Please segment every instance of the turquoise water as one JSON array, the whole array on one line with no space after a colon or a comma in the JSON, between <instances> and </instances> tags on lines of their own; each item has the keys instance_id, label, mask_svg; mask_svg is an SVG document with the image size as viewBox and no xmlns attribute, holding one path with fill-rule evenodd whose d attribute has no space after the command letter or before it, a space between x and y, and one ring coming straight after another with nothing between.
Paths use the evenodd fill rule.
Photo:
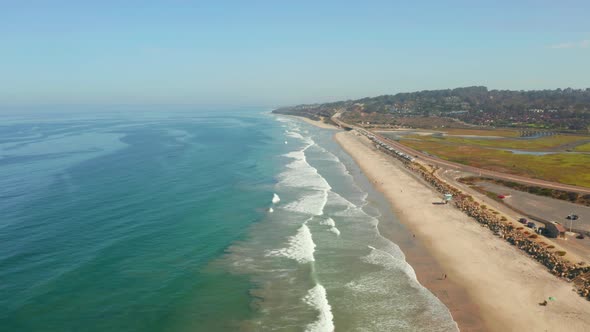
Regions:
<instances>
[{"instance_id":1,"label":"turquoise water","mask_svg":"<svg viewBox=\"0 0 590 332\"><path fill-rule=\"evenodd\" d=\"M355 183L358 170L351 160L331 139L332 131L321 130L292 119L276 117L260 110L172 111L164 109L157 112L129 112L41 114L3 116L0 131L0 325L4 331L325 331L390 330L445 331L457 329L446 307L416 281L413 271L396 245L380 236L376 226L383 214L371 204L371 197Z\"/></svg>"}]
</instances>

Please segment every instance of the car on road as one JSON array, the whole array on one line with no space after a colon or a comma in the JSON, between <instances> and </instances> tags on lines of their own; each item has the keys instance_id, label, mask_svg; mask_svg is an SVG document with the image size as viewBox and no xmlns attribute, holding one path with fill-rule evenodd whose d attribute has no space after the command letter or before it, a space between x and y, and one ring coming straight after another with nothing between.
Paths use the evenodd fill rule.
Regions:
<instances>
[{"instance_id":1,"label":"car on road","mask_svg":"<svg viewBox=\"0 0 590 332\"><path fill-rule=\"evenodd\" d=\"M584 234L579 234L575 237L578 239L584 239L585 238Z\"/></svg>"},{"instance_id":2,"label":"car on road","mask_svg":"<svg viewBox=\"0 0 590 332\"><path fill-rule=\"evenodd\" d=\"M519 218L518 221L519 222L523 224L525 224L529 221L525 218Z\"/></svg>"},{"instance_id":3,"label":"car on road","mask_svg":"<svg viewBox=\"0 0 590 332\"><path fill-rule=\"evenodd\" d=\"M575 214L570 214L572 215L568 215L566 218L566 219L571 220L576 220L580 217L579 216Z\"/></svg>"},{"instance_id":4,"label":"car on road","mask_svg":"<svg viewBox=\"0 0 590 332\"><path fill-rule=\"evenodd\" d=\"M536 229L536 224L533 222L529 222L525 225L528 227L534 229Z\"/></svg>"}]
</instances>

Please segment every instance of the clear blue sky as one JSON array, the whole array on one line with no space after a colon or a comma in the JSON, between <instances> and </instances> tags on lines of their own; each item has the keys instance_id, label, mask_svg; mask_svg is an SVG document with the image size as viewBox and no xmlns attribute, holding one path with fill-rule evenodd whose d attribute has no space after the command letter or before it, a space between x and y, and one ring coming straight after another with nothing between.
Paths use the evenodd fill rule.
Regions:
<instances>
[{"instance_id":1,"label":"clear blue sky","mask_svg":"<svg viewBox=\"0 0 590 332\"><path fill-rule=\"evenodd\" d=\"M590 88L590 1L363 1L221 1L83 1L45 1L5 0L0 5L0 104L78 103L101 104L135 103L139 104L164 103L270 106L344 99L408 91L475 85L509 89Z\"/></svg>"}]
</instances>

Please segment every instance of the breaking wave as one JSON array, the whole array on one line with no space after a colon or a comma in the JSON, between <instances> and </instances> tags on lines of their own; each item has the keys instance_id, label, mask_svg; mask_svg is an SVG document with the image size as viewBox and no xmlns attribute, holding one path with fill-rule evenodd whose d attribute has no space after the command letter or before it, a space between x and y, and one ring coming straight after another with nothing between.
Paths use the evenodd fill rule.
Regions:
<instances>
[{"instance_id":1,"label":"breaking wave","mask_svg":"<svg viewBox=\"0 0 590 332\"><path fill-rule=\"evenodd\" d=\"M336 226L335 222L332 218L328 218L328 219L322 221L321 220L320 225L330 226L329 231L330 231L334 233L338 236L340 236L341 232L340 231Z\"/></svg>"},{"instance_id":2,"label":"breaking wave","mask_svg":"<svg viewBox=\"0 0 590 332\"><path fill-rule=\"evenodd\" d=\"M283 256L295 260L300 263L307 263L315 261L314 254L316 245L313 241L311 232L305 221L295 234L288 239L288 247L268 252L268 256Z\"/></svg>"},{"instance_id":3,"label":"breaking wave","mask_svg":"<svg viewBox=\"0 0 590 332\"><path fill-rule=\"evenodd\" d=\"M323 214L323 210L326 204L327 200L327 191L315 191L311 193L304 196L299 199L284 206L283 208L290 211L295 212L318 216Z\"/></svg>"},{"instance_id":4,"label":"breaking wave","mask_svg":"<svg viewBox=\"0 0 590 332\"><path fill-rule=\"evenodd\" d=\"M335 328L333 321L333 316L330 305L327 298L327 294L325 288L319 283L309 290L303 301L314 308L318 313L317 320L307 326L305 332L333 332Z\"/></svg>"},{"instance_id":5,"label":"breaking wave","mask_svg":"<svg viewBox=\"0 0 590 332\"><path fill-rule=\"evenodd\" d=\"M300 134L296 132L292 131L287 131L286 134L286 136L294 138L303 139L303 136Z\"/></svg>"},{"instance_id":6,"label":"breaking wave","mask_svg":"<svg viewBox=\"0 0 590 332\"><path fill-rule=\"evenodd\" d=\"M275 204L276 204L280 202L280 197L275 193L273 194L272 203Z\"/></svg>"}]
</instances>

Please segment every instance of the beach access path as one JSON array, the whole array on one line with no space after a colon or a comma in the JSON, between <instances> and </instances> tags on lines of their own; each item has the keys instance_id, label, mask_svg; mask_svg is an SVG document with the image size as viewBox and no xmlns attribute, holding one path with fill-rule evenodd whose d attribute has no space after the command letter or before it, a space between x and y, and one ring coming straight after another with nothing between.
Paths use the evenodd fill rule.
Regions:
<instances>
[{"instance_id":1,"label":"beach access path","mask_svg":"<svg viewBox=\"0 0 590 332\"><path fill-rule=\"evenodd\" d=\"M487 331L590 331L590 304L573 290L573 285L550 274L546 268L500 238L452 206L433 204L441 201L440 195L412 174L396 159L378 151L368 139L353 131L336 133L335 140L351 155L378 190L387 197L401 222L412 231L446 273L448 280L436 277L432 280L420 281L426 285L450 281L463 287L481 315ZM460 307L459 299L453 299L450 291L448 296L441 299L449 308L462 329L462 322L456 318L458 311L466 309ZM540 302L552 296L557 301L550 301L547 306L539 306Z\"/></svg>"}]
</instances>

